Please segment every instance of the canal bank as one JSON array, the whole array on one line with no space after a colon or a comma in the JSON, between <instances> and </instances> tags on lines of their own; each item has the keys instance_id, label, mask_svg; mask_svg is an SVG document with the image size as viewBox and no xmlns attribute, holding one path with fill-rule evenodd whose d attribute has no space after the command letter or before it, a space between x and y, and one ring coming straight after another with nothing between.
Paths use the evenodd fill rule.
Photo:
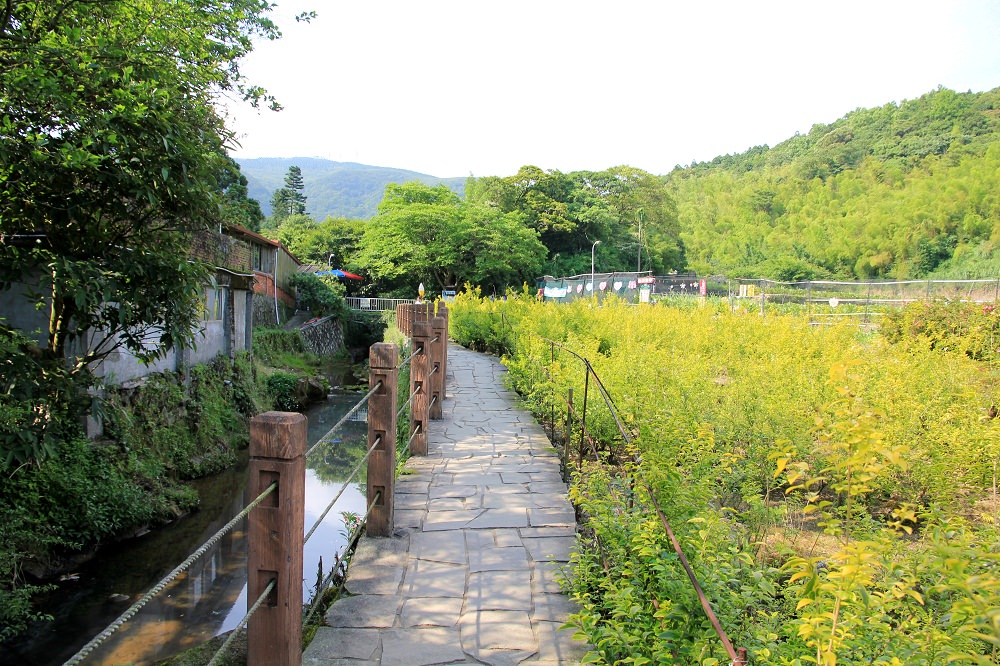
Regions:
<instances>
[{"instance_id":1,"label":"canal bank","mask_svg":"<svg viewBox=\"0 0 1000 666\"><path fill-rule=\"evenodd\" d=\"M53 621L36 623L23 638L3 644L0 665L61 663L104 628L243 508L246 480L245 452L236 466L224 472L193 482L202 499L198 510L159 530L104 548L98 557L63 577L40 610L53 616ZM208 552L90 656L87 663L147 663L165 659L235 627L246 611L246 533L239 525ZM306 523L311 526L341 487L342 481L364 454L367 428L363 421L350 421L308 460ZM336 551L344 547L346 531L337 516L341 511L364 513L364 498L356 483L346 491L334 511L309 542L305 555L304 596L309 596L320 558L327 571L332 566ZM360 397L354 391L340 391L307 410L310 446L323 436Z\"/></svg>"}]
</instances>

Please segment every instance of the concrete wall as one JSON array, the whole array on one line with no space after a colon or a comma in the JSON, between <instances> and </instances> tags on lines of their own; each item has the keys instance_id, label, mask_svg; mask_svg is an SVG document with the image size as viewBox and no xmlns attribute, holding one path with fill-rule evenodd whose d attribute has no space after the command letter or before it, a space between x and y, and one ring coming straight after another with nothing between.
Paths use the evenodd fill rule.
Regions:
<instances>
[{"instance_id":1,"label":"concrete wall","mask_svg":"<svg viewBox=\"0 0 1000 666\"><path fill-rule=\"evenodd\" d=\"M226 325L223 319L204 322L202 331L195 338L195 349L184 349L184 365L189 366L209 362L219 355L227 355Z\"/></svg>"},{"instance_id":2,"label":"concrete wall","mask_svg":"<svg viewBox=\"0 0 1000 666\"><path fill-rule=\"evenodd\" d=\"M195 349L172 350L149 365L144 364L126 350L119 348L93 367L94 375L108 384L121 384L158 372L177 371L189 366L210 361L220 354L231 358L238 351L249 350L252 344L253 317L251 292L247 289L238 289L228 285L220 285L227 292L222 318L202 322L201 330L195 335ZM0 316L5 324L21 330L36 340L37 344L43 345L47 343L48 308L37 309L26 297L33 288L28 285L18 284L7 290L0 291ZM82 353L86 347L97 344L101 336L92 333L69 347L68 354L73 355ZM273 299L270 303L270 317L274 318ZM151 349L155 344L155 337L151 335L149 345Z\"/></svg>"},{"instance_id":3,"label":"concrete wall","mask_svg":"<svg viewBox=\"0 0 1000 666\"><path fill-rule=\"evenodd\" d=\"M143 364L134 356L122 348L111 353L101 362L94 367L94 375L108 385L116 385L123 384L148 375L160 372L176 371L178 367L178 355L176 350L171 350L163 357L148 365Z\"/></svg>"},{"instance_id":4,"label":"concrete wall","mask_svg":"<svg viewBox=\"0 0 1000 666\"><path fill-rule=\"evenodd\" d=\"M49 310L47 303L40 309L36 307L35 301L29 299L31 292L38 290L38 277L25 284L14 284L10 289L0 290L0 318L5 325L16 328L33 339L37 345L43 346L47 345L47 337Z\"/></svg>"}]
</instances>

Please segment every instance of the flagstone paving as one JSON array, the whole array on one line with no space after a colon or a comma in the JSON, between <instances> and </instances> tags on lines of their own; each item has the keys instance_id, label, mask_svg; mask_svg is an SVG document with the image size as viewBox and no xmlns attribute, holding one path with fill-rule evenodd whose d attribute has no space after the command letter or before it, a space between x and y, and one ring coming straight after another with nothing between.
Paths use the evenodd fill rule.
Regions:
<instances>
[{"instance_id":1,"label":"flagstone paving","mask_svg":"<svg viewBox=\"0 0 1000 666\"><path fill-rule=\"evenodd\" d=\"M504 367L494 358L451 345L448 356L448 381L442 419L429 423L428 456L410 459L395 485L395 528L393 538L363 538L351 562L345 589L352 595L338 600L327 613L325 623L303 655L303 664L330 666L418 666L471 664L552 666L578 664L589 648L572 637L572 629L559 630L575 607L558 586L558 572L567 563L576 532L575 514L560 476L558 457L542 429L503 385Z\"/></svg>"}]
</instances>

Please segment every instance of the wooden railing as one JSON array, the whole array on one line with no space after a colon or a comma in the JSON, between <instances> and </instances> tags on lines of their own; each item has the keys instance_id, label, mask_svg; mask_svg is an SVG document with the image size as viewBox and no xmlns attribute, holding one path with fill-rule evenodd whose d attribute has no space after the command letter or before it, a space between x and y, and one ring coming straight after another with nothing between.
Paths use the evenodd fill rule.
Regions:
<instances>
[{"instance_id":1,"label":"wooden railing","mask_svg":"<svg viewBox=\"0 0 1000 666\"><path fill-rule=\"evenodd\" d=\"M261 664L297 666L301 665L303 533L306 439L305 417L299 414L269 412L252 419L250 488L265 487L275 482L279 485L272 502L260 506L249 526L248 580L251 600L272 581L278 582L266 604L252 617L248 629L248 666ZM415 308L416 318L408 318L411 355L401 363L399 346L380 342L371 347L369 358L367 501L369 508L365 530L369 536L391 536L394 522L393 493L396 470L398 417L408 405L410 429L405 445L410 447L410 455L427 455L428 421L442 418L446 375L448 311L442 302L433 313L433 306ZM399 370L410 363L410 398L399 408Z\"/></svg>"}]
</instances>

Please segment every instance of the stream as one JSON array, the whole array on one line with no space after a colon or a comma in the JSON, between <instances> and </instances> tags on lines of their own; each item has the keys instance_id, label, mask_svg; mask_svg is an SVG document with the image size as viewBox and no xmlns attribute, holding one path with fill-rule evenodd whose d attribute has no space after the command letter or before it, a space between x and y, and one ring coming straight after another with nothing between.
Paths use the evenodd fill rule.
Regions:
<instances>
[{"instance_id":1,"label":"stream","mask_svg":"<svg viewBox=\"0 0 1000 666\"><path fill-rule=\"evenodd\" d=\"M199 510L151 533L102 548L96 557L60 581L39 610L55 617L51 622L38 623L17 641L6 643L0 654L0 665L59 664L68 659L203 544L246 505L247 451L242 451L238 464L222 473L191 482L202 497ZM141 664L166 659L236 627L247 611L246 562L247 539L245 521L240 523L85 659L84 664ZM367 428L363 409L334 434L329 444L322 446L307 460L305 526L308 531L337 493L366 450ZM347 544L342 512L365 513L364 470L305 545L303 598L310 601L321 557L325 574L333 566L337 552ZM312 446L365 394L340 391L305 411L309 424L308 445Z\"/></svg>"}]
</instances>

